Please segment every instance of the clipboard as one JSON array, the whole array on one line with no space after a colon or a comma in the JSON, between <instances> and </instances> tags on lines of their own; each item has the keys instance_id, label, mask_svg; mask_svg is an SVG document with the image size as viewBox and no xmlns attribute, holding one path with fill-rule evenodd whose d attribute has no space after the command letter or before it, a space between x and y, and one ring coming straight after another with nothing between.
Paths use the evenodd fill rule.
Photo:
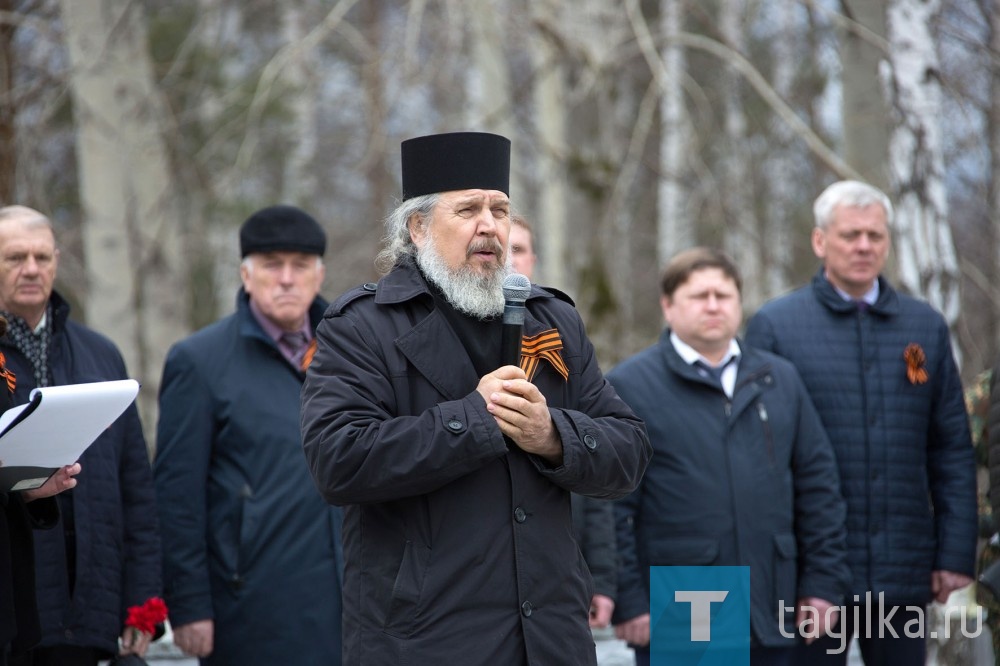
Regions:
<instances>
[{"instance_id":1,"label":"clipboard","mask_svg":"<svg viewBox=\"0 0 1000 666\"><path fill-rule=\"evenodd\" d=\"M74 463L105 429L111 426L135 399L139 389L139 383L133 379L119 380L37 388L32 390L27 403L11 408L0 414L0 492L28 490L39 487L62 466Z\"/></svg>"}]
</instances>

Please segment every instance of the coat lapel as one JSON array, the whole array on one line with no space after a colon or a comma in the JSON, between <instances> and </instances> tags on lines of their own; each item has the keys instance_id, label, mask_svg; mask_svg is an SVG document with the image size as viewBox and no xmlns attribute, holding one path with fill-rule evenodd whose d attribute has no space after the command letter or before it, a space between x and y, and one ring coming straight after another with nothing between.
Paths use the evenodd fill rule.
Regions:
<instances>
[{"instance_id":1,"label":"coat lapel","mask_svg":"<svg viewBox=\"0 0 1000 666\"><path fill-rule=\"evenodd\" d=\"M463 345L442 314L435 309L411 329L396 340L397 347L413 365L447 400L457 400L465 396L478 385L479 379L472 363ZM450 351L443 355L439 352L443 348Z\"/></svg>"}]
</instances>

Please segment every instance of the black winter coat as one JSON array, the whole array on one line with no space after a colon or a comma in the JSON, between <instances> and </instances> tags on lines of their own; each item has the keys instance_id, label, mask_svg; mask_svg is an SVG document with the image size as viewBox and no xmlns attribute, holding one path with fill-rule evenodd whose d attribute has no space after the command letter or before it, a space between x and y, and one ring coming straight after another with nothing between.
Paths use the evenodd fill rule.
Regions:
<instances>
[{"instance_id":1,"label":"black winter coat","mask_svg":"<svg viewBox=\"0 0 1000 666\"><path fill-rule=\"evenodd\" d=\"M345 662L357 666L409 664L570 664L577 666L596 663L595 647L587 623L593 585L571 531L570 491L608 498L624 495L636 486L651 454L644 427L603 378L578 313L562 296L534 287L528 300L525 336L556 328L564 344L561 354L570 373L567 381L544 360L533 382L545 396L564 449L562 465L555 468L507 443L476 389L479 379L464 347L433 302L429 288L411 261L404 263L378 282L348 292L332 305L318 329L319 349L304 382L302 417L305 449L316 483L328 501L345 505Z\"/></svg>"},{"instance_id":2,"label":"black winter coat","mask_svg":"<svg viewBox=\"0 0 1000 666\"><path fill-rule=\"evenodd\" d=\"M751 631L761 645L776 647L793 645L795 640L782 635L795 631L793 607L798 598L815 597L840 605L849 585L845 540L845 515L832 448L801 381L790 362L741 344L742 353L732 399L679 356L665 330L659 343L620 363L607 376L622 397L645 421L655 454L637 491L615 503L620 554L619 593L615 614L617 623L649 612L649 566L750 566Z\"/></svg>"},{"instance_id":3,"label":"black winter coat","mask_svg":"<svg viewBox=\"0 0 1000 666\"><path fill-rule=\"evenodd\" d=\"M149 457L136 406L132 405L86 449L80 460L82 472L76 477L79 485L59 496L59 502L72 502L76 535L76 566L75 587L70 591L66 560L66 546L62 518L54 529L35 532L37 595L42 634L41 645L81 645L116 654L128 607L162 595L159 530ZM51 297L53 319L48 361L51 386L129 378L120 352L108 338L69 319L69 305L54 291ZM26 403L35 383L32 366L24 356L3 337L0 346L17 378L15 403Z\"/></svg>"},{"instance_id":4,"label":"black winter coat","mask_svg":"<svg viewBox=\"0 0 1000 666\"><path fill-rule=\"evenodd\" d=\"M794 362L821 417L836 454L844 498L848 507L848 552L853 578L852 595L885 592L885 601L900 604L924 604L931 600L931 572L940 569L973 576L977 535L977 510L975 463L962 387L952 350L947 324L939 313L922 301L898 293L881 277L878 301L863 312L840 296L819 269L811 284L763 306L747 325L746 342L774 352ZM922 365L929 379L923 384L909 380L904 352L910 344L919 345L927 361Z\"/></svg>"}]
</instances>

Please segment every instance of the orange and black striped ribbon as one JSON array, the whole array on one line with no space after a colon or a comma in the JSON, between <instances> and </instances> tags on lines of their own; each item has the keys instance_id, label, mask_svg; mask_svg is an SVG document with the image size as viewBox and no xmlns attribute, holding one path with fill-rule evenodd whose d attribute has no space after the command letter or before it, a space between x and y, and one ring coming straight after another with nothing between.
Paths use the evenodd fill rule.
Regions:
<instances>
[{"instance_id":1,"label":"orange and black striped ribbon","mask_svg":"<svg viewBox=\"0 0 1000 666\"><path fill-rule=\"evenodd\" d=\"M547 360L564 379L568 380L569 371L560 353L563 348L563 344L557 329L552 328L532 336L522 336L522 342L520 367L526 374L528 381L532 380L538 369L540 359Z\"/></svg>"},{"instance_id":2,"label":"orange and black striped ribbon","mask_svg":"<svg viewBox=\"0 0 1000 666\"><path fill-rule=\"evenodd\" d=\"M0 378L4 379L10 392L13 393L16 387L16 376L13 371L6 367L6 359L4 354L0 351Z\"/></svg>"},{"instance_id":3,"label":"orange and black striped ribbon","mask_svg":"<svg viewBox=\"0 0 1000 666\"><path fill-rule=\"evenodd\" d=\"M300 371L305 372L309 366L314 356L317 349L317 341L315 336L310 342L300 362Z\"/></svg>"}]
</instances>

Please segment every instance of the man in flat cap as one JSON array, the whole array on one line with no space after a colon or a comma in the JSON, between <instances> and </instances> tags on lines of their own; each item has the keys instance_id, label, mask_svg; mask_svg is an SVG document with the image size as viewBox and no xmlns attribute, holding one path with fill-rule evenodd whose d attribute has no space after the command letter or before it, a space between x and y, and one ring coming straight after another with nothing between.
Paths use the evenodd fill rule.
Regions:
<instances>
[{"instance_id":1,"label":"man in flat cap","mask_svg":"<svg viewBox=\"0 0 1000 666\"><path fill-rule=\"evenodd\" d=\"M318 295L324 276L325 232L310 215L293 206L273 206L254 213L240 229L242 287L237 297L235 313L173 345L166 359L161 387L155 477L163 536L165 593L176 645L205 664L295 664L299 666L325 666L341 664L341 580L340 510L327 504L315 489L303 456L299 420L299 391L315 344L314 331L327 305Z\"/></svg>"},{"instance_id":2,"label":"man in flat cap","mask_svg":"<svg viewBox=\"0 0 1000 666\"><path fill-rule=\"evenodd\" d=\"M376 263L387 272L377 284L369 283L344 294L331 306L317 330L318 348L303 388L302 422L305 453L318 488L329 502L345 506L344 661L353 665L395 664L596 664L595 649L587 618L594 586L572 534L570 491L603 498L623 497L635 487L649 459L650 447L643 425L604 379L578 314L565 294L532 286L527 298L520 367L501 363L503 280L508 273L509 191L509 140L492 134L458 133L419 137L402 143L403 201L387 219L387 241Z\"/></svg>"}]
</instances>

